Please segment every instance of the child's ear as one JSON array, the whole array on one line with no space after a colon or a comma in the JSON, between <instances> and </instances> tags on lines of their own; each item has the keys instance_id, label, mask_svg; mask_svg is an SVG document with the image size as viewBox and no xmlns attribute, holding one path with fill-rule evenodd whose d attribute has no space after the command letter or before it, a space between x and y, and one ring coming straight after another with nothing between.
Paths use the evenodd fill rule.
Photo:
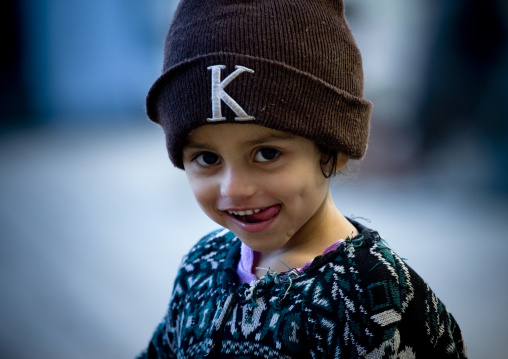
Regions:
<instances>
[{"instance_id":1,"label":"child's ear","mask_svg":"<svg viewBox=\"0 0 508 359\"><path fill-rule=\"evenodd\" d=\"M349 160L349 156L343 153L338 152L340 153L337 154L336 171L339 171L343 169L347 164Z\"/></svg>"},{"instance_id":2,"label":"child's ear","mask_svg":"<svg viewBox=\"0 0 508 359\"><path fill-rule=\"evenodd\" d=\"M321 167L321 171L326 178L329 178L335 176L337 172L338 172L345 168L349 160L349 156L343 153L328 149L324 147L318 147L321 155L320 163Z\"/></svg>"}]
</instances>

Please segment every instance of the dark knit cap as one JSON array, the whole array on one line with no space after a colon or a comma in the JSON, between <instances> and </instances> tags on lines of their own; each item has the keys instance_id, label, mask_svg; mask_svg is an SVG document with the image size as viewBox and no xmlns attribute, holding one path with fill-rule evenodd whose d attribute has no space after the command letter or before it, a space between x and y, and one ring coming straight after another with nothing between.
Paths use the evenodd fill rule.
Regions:
<instances>
[{"instance_id":1,"label":"dark knit cap","mask_svg":"<svg viewBox=\"0 0 508 359\"><path fill-rule=\"evenodd\" d=\"M363 98L363 75L361 55L345 18L343 0L182 0L176 11L165 42L163 73L154 83L147 96L147 113L149 118L164 128L170 158L176 167L183 168L182 151L187 135L194 129L205 124L236 123L256 124L302 136L324 146L346 154L351 158L358 159L364 156L367 145L371 104Z\"/></svg>"}]
</instances>

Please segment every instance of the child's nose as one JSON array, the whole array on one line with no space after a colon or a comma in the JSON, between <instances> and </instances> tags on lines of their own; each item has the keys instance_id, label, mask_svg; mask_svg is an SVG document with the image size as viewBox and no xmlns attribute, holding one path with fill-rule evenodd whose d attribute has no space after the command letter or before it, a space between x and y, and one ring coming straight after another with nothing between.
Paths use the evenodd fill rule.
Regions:
<instances>
[{"instance_id":1,"label":"child's nose","mask_svg":"<svg viewBox=\"0 0 508 359\"><path fill-rule=\"evenodd\" d=\"M256 192L256 182L253 175L244 170L235 168L230 168L225 171L221 184L221 195L229 198L238 199L247 198L253 196Z\"/></svg>"}]
</instances>

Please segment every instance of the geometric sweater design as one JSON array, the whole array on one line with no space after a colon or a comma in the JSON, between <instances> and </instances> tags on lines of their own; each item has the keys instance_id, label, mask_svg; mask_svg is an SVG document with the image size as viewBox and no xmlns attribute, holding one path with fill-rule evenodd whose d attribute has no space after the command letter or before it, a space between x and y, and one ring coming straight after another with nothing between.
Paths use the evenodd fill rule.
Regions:
<instances>
[{"instance_id":1,"label":"geometric sweater design","mask_svg":"<svg viewBox=\"0 0 508 359\"><path fill-rule=\"evenodd\" d=\"M225 229L213 232L199 241L184 258L178 272L167 314L156 330L147 349L137 358L141 359L192 358L363 358L374 359L467 358L465 345L459 328L454 318L418 274L388 247L378 233L350 220L358 229L359 235L342 243L338 249L317 257L303 273L292 270L282 274L270 272L252 284L239 284L236 270L240 255L240 240L232 233Z\"/></svg>"}]
</instances>

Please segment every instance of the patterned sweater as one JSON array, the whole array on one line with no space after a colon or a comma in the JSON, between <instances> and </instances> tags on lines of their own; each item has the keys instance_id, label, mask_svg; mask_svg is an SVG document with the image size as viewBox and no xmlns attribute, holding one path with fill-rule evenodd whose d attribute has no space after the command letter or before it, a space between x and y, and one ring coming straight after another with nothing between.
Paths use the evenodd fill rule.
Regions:
<instances>
[{"instance_id":1,"label":"patterned sweater","mask_svg":"<svg viewBox=\"0 0 508 359\"><path fill-rule=\"evenodd\" d=\"M368 229L352 221L359 231L359 235L342 243L338 249L316 258L303 274L292 271L282 274L270 273L250 285L239 284L236 269L240 254L240 240L232 233L226 230L216 231L200 240L183 260L174 287L167 315L157 328L148 347L138 358L377 358L433 358L468 358L459 327L452 316L423 280L399 257L389 249L377 232Z\"/></svg>"}]
</instances>

